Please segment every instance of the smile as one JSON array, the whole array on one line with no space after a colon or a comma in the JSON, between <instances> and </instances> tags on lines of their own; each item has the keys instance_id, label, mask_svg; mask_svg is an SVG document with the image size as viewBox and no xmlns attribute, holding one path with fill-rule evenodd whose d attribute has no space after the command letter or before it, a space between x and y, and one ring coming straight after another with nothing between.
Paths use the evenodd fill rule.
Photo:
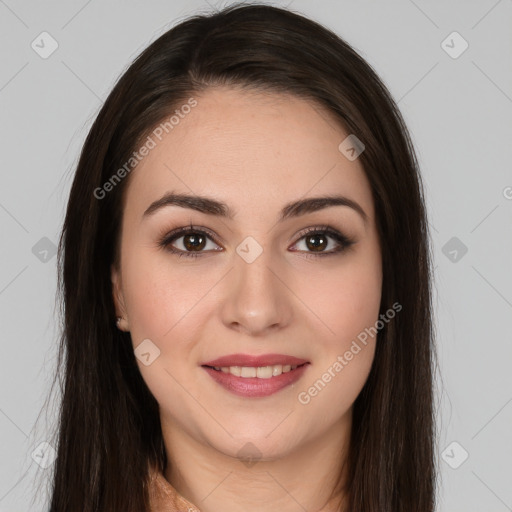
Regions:
<instances>
[{"instance_id":1,"label":"smile","mask_svg":"<svg viewBox=\"0 0 512 512\"><path fill-rule=\"evenodd\" d=\"M202 367L211 376L214 381L228 391L236 395L246 397L263 397L271 395L297 382L303 375L310 363L304 363L300 365L274 365L258 367L245 367L240 366L218 367L203 365Z\"/></svg>"},{"instance_id":2,"label":"smile","mask_svg":"<svg viewBox=\"0 0 512 512\"><path fill-rule=\"evenodd\" d=\"M237 377L248 378L254 378L267 379L281 375L283 373L287 373L295 369L300 365L271 365L273 366L250 367L240 366L218 367L213 367L216 371L221 371L225 373L229 373Z\"/></svg>"}]
</instances>

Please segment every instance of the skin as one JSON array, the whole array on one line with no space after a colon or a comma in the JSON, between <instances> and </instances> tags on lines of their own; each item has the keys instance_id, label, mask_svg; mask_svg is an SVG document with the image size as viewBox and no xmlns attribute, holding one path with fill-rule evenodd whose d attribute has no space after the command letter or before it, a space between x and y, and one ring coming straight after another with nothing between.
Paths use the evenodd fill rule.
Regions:
<instances>
[{"instance_id":1,"label":"skin","mask_svg":"<svg viewBox=\"0 0 512 512\"><path fill-rule=\"evenodd\" d=\"M113 295L121 329L130 332L134 348L148 338L161 353L148 367L137 360L143 378L159 404L162 429L169 463L165 476L178 492L204 512L261 511L262 502L269 511L291 512L320 510L328 501L349 447L353 404L364 385L373 362L376 338L368 338L368 343L306 406L298 401L298 394L309 389L349 348L360 332L377 322L382 288L381 254L370 187L359 159L350 162L337 148L349 133L318 105L289 95L251 92L229 88L216 88L194 96L199 104L167 134L130 175L123 215L120 268L112 267ZM268 397L243 398L226 391L200 365L214 358L235 353L254 354L279 353L303 358L312 363L298 382ZM150 204L168 191L209 196L226 203L235 213L233 220L176 206L167 206L143 218L143 214ZM209 237L198 258L179 257L158 246L160 235L190 224L213 231L218 242ZM334 206L278 223L278 214L285 203L307 197L331 195L342 194L357 202L367 214L367 222L350 206ZM328 224L356 242L341 253L315 257L315 242L328 244L321 251L328 252L340 245L333 238L319 238L308 244L303 230ZM263 253L250 264L240 257L235 248L249 235L262 247ZM245 465L237 454L250 441L262 454L253 466ZM183 236L171 242L174 248L194 252Z\"/></svg>"}]
</instances>

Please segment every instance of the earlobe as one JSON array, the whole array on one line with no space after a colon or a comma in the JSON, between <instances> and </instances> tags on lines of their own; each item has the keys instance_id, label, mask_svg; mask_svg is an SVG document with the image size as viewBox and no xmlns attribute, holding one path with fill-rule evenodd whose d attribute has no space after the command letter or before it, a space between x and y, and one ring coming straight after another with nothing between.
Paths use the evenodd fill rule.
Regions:
<instances>
[{"instance_id":1,"label":"earlobe","mask_svg":"<svg viewBox=\"0 0 512 512\"><path fill-rule=\"evenodd\" d=\"M112 295L117 318L113 319L119 329L125 331L129 331L129 327L127 315L125 306L120 273L118 269L113 265L111 267Z\"/></svg>"}]
</instances>

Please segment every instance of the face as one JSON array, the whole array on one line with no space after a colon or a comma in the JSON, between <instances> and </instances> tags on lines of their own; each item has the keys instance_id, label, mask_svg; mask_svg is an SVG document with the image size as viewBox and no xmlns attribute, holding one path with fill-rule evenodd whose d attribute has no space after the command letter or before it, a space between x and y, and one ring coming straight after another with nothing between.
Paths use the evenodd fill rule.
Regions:
<instances>
[{"instance_id":1,"label":"face","mask_svg":"<svg viewBox=\"0 0 512 512\"><path fill-rule=\"evenodd\" d=\"M219 88L194 96L198 104L167 133L153 138L156 145L130 175L123 214L120 266L112 269L113 294L118 315L123 317L120 328L130 332L141 374L160 406L162 428L178 429L187 439L234 457L249 441L270 461L323 438L351 418L352 405L365 383L373 361L376 338L370 336L361 344L361 333L378 321L382 281L380 248L370 187L359 159L349 160L337 148L349 134L317 105L295 97ZM333 203L320 201L288 206L299 201L338 196L345 198ZM170 194L193 196L191 201L179 200Z\"/></svg>"}]
</instances>

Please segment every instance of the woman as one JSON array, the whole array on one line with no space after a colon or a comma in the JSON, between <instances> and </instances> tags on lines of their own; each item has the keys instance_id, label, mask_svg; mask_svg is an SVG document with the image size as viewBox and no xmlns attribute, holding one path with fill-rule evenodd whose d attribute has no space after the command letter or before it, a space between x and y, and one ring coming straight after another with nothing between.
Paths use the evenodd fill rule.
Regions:
<instances>
[{"instance_id":1,"label":"woman","mask_svg":"<svg viewBox=\"0 0 512 512\"><path fill-rule=\"evenodd\" d=\"M64 383L50 512L217 510L272 510L433 512L435 500L431 259L422 186L413 147L397 106L373 70L348 44L319 24L284 9L262 5L235 5L214 14L189 18L153 42L124 73L105 102L86 139L73 182L59 249L60 281L65 315L59 362L64 362Z\"/></svg>"}]
</instances>

